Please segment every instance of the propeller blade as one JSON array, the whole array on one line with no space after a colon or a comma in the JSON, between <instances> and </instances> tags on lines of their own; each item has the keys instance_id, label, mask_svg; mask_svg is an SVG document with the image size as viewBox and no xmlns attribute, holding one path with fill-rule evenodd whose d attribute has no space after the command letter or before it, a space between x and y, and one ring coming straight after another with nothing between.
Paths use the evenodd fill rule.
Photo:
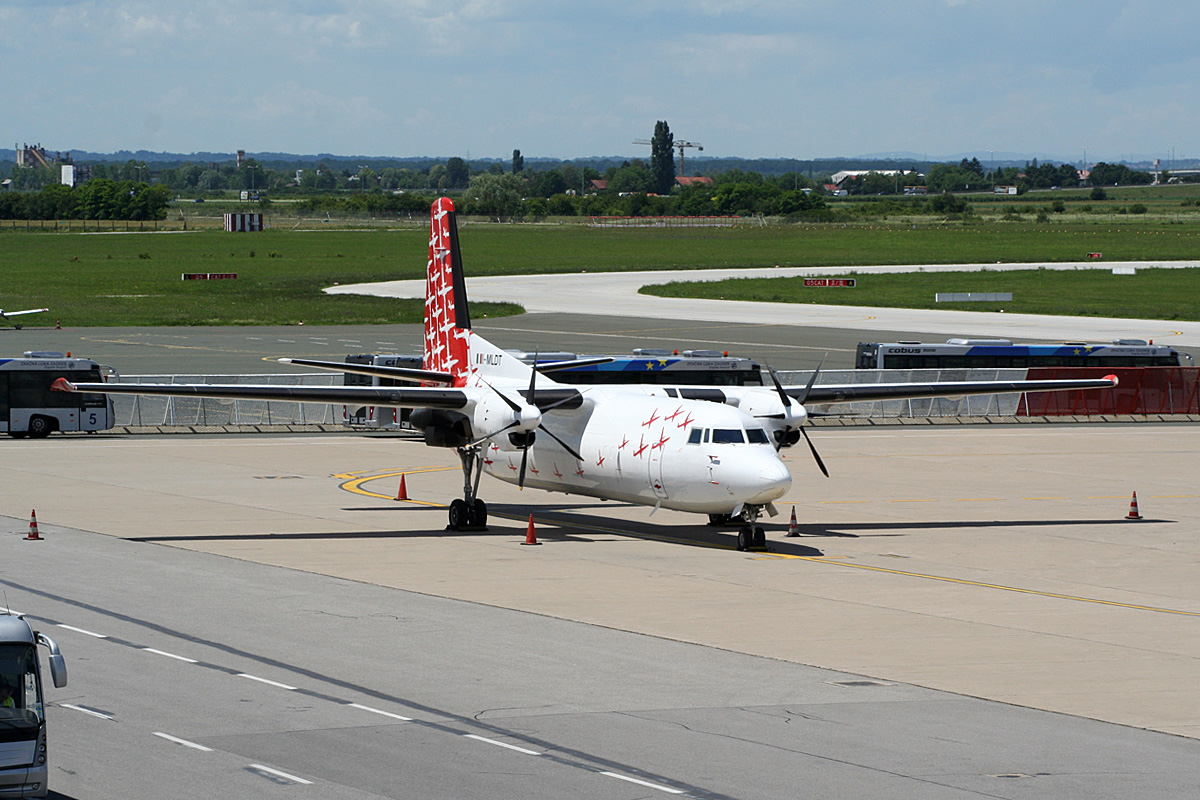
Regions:
<instances>
[{"instance_id":1,"label":"propeller blade","mask_svg":"<svg viewBox=\"0 0 1200 800\"><path fill-rule=\"evenodd\" d=\"M575 458L580 461L584 460L582 456L573 448L543 425L539 425L539 430L543 431Z\"/></svg>"},{"instance_id":2,"label":"propeller blade","mask_svg":"<svg viewBox=\"0 0 1200 800\"><path fill-rule=\"evenodd\" d=\"M520 405L518 404L495 387L489 382L481 378L479 379L490 388L508 405L510 409L519 414L521 409Z\"/></svg>"},{"instance_id":3,"label":"propeller blade","mask_svg":"<svg viewBox=\"0 0 1200 800\"><path fill-rule=\"evenodd\" d=\"M781 400L782 405L785 409L790 407L792 403L792 399L787 395L782 386L774 369L768 366L768 370L776 390ZM807 388L805 393L807 396Z\"/></svg>"},{"instance_id":4,"label":"propeller blade","mask_svg":"<svg viewBox=\"0 0 1200 800\"><path fill-rule=\"evenodd\" d=\"M522 448L522 454L518 477L518 486L519 490L523 490L523 488L526 472L528 451L529 447L527 445Z\"/></svg>"},{"instance_id":5,"label":"propeller blade","mask_svg":"<svg viewBox=\"0 0 1200 800\"><path fill-rule=\"evenodd\" d=\"M817 367L814 371L810 379L803 392L797 399L799 403L803 404L812 388L822 367L827 354L822 356L822 358Z\"/></svg>"},{"instance_id":6,"label":"propeller blade","mask_svg":"<svg viewBox=\"0 0 1200 800\"><path fill-rule=\"evenodd\" d=\"M799 429L809 447L812 454L820 470L828 479L829 473L827 469L806 431L804 427L800 427Z\"/></svg>"}]
</instances>

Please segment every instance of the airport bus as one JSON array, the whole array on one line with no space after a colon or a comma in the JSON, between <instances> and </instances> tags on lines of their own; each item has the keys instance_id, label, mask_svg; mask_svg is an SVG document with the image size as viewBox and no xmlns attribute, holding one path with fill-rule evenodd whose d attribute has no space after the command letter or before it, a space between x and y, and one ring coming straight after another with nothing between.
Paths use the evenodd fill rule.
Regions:
<instances>
[{"instance_id":1,"label":"airport bus","mask_svg":"<svg viewBox=\"0 0 1200 800\"><path fill-rule=\"evenodd\" d=\"M0 358L0 431L16 438L43 438L55 431L89 431L106 430L113 427L115 416L112 400L106 395L51 391L50 386L60 376L72 382L99 382L103 380L101 365L89 359L72 357L61 353L27 351L22 358Z\"/></svg>"},{"instance_id":2,"label":"airport bus","mask_svg":"<svg viewBox=\"0 0 1200 800\"><path fill-rule=\"evenodd\" d=\"M579 384L627 384L631 383L682 386L725 386L764 385L761 365L752 359L729 356L727 352L711 350L688 350L682 351L652 348L635 348L630 355L605 356L613 360L606 363L591 364L554 371L554 378L564 383ZM595 357L578 355L571 353L537 353L537 363L549 363ZM532 365L535 354L526 352L513 352L524 361Z\"/></svg>"},{"instance_id":3,"label":"airport bus","mask_svg":"<svg viewBox=\"0 0 1200 800\"><path fill-rule=\"evenodd\" d=\"M0 617L0 797L47 797L48 763L45 705L37 645L48 648L51 678L55 687L60 688L67 685L66 665L57 645L52 639L33 630L23 616L13 614L6 609Z\"/></svg>"},{"instance_id":4,"label":"airport bus","mask_svg":"<svg viewBox=\"0 0 1200 800\"><path fill-rule=\"evenodd\" d=\"M1169 347L1137 339L1119 339L1107 344L1076 342L1053 344L1016 344L1009 340L952 338L943 344L906 341L891 343L860 343L857 348L855 364L857 369L964 369L987 368L1082 367L1114 367L1193 366L1192 356Z\"/></svg>"},{"instance_id":5,"label":"airport bus","mask_svg":"<svg viewBox=\"0 0 1200 800\"><path fill-rule=\"evenodd\" d=\"M762 367L752 359L730 356L726 353L710 350L686 350L682 352L664 349L636 348L628 355L606 356L612 361L558 370L553 373L554 379L566 383L585 385L634 383L681 386L712 386L763 385ZM406 427L409 409L342 406L342 423L353 427L386 428ZM422 357L418 355L378 354L347 355L344 363L421 369ZM509 350L513 356L530 365L589 359L597 356L581 356L571 352L530 352ZM344 385L365 386L413 385L396 379L345 373Z\"/></svg>"}]
</instances>

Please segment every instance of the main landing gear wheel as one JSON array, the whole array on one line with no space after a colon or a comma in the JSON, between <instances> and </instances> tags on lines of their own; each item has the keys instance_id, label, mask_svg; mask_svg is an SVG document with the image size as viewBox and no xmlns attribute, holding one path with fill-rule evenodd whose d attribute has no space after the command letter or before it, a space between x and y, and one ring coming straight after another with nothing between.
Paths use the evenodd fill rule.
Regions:
<instances>
[{"instance_id":1,"label":"main landing gear wheel","mask_svg":"<svg viewBox=\"0 0 1200 800\"><path fill-rule=\"evenodd\" d=\"M487 518L487 507L485 502L477 496L479 479L482 473L482 453L479 446L458 448L464 479L464 497L453 500L449 505L447 530L453 531L470 530L486 530Z\"/></svg>"},{"instance_id":2,"label":"main landing gear wheel","mask_svg":"<svg viewBox=\"0 0 1200 800\"><path fill-rule=\"evenodd\" d=\"M468 507L467 520L468 526L475 529L486 529L487 519L487 508L486 504L482 499L476 498L474 502Z\"/></svg>"}]
</instances>

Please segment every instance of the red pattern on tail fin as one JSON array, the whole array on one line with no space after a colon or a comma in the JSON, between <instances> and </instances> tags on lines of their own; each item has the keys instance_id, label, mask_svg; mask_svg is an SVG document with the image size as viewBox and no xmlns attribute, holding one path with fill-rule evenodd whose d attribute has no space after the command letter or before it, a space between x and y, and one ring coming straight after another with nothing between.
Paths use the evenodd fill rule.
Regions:
<instances>
[{"instance_id":1,"label":"red pattern on tail fin","mask_svg":"<svg viewBox=\"0 0 1200 800\"><path fill-rule=\"evenodd\" d=\"M431 207L431 227L427 273L425 317L425 335L423 361L424 369L454 374L454 386L465 386L468 370L468 348L469 318L465 308L456 314L456 291L455 270L461 270L461 265L455 264L456 251L452 200L440 197ZM460 325L460 316L466 324Z\"/></svg>"}]
</instances>

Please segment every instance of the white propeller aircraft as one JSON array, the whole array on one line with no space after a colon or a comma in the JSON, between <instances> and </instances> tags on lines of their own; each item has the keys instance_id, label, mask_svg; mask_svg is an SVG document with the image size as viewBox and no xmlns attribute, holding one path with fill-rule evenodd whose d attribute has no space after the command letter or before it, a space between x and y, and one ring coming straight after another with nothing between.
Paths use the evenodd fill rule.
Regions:
<instances>
[{"instance_id":1,"label":"white propeller aircraft","mask_svg":"<svg viewBox=\"0 0 1200 800\"><path fill-rule=\"evenodd\" d=\"M1112 388L1117 379L815 385L816 372L805 386L783 387L772 371L773 386L704 388L640 385L570 386L538 374L588 362L574 361L539 365L535 370L471 330L452 200L442 198L433 203L427 276L423 370L297 359L280 359L298 365L410 381L413 387L116 384L55 382L54 388L67 391L262 399L411 408L410 423L423 431L427 446L455 448L462 464L463 495L449 503L450 529L484 528L488 510L477 490L483 473L519 486L711 515L710 521L741 520L738 549L764 548L765 532L757 522L763 511L775 516L774 502L789 490L792 478L778 451L805 438L820 471L829 475L805 429L808 404L1013 392Z\"/></svg>"},{"instance_id":2,"label":"white propeller aircraft","mask_svg":"<svg viewBox=\"0 0 1200 800\"><path fill-rule=\"evenodd\" d=\"M43 308L14 311L6 311L0 307L0 319L7 323L11 317L46 312L50 310L47 308ZM14 327L19 330L23 326L13 322Z\"/></svg>"}]
</instances>

